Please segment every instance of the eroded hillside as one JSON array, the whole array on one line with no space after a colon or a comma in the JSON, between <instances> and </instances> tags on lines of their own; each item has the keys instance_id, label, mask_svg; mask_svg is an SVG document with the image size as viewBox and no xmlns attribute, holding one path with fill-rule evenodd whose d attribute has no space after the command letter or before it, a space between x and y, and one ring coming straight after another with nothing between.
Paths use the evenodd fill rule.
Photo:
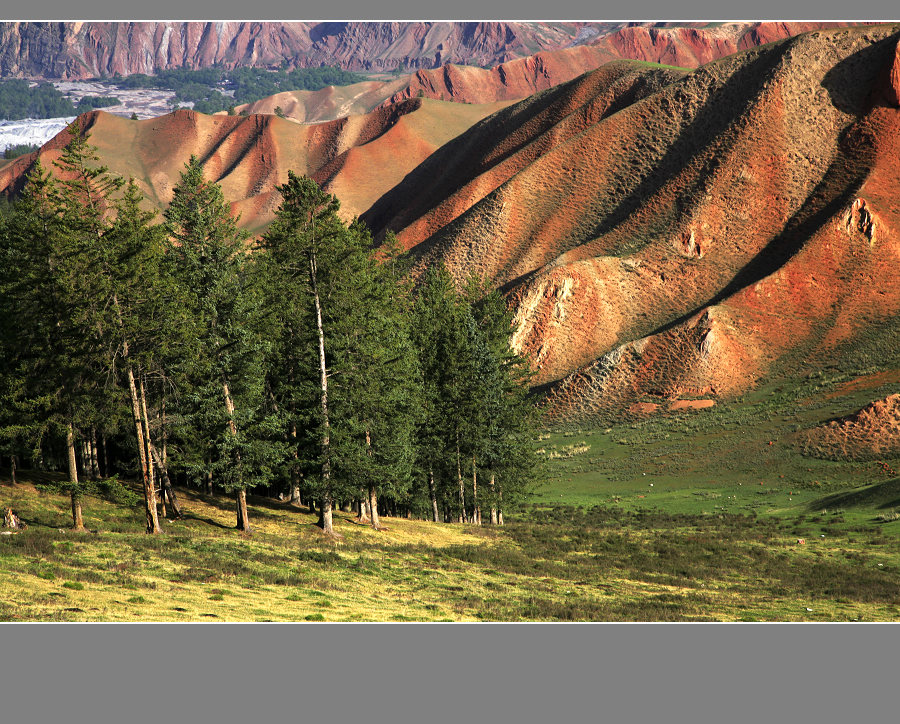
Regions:
<instances>
[{"instance_id":1,"label":"eroded hillside","mask_svg":"<svg viewBox=\"0 0 900 724\"><path fill-rule=\"evenodd\" d=\"M596 73L504 110L509 138L519 138L506 173L498 173L494 149L477 138L490 119L453 142L465 159L418 197L391 192L367 216L376 228L394 228L423 266L443 260L459 279L474 271L506 290L516 309L515 344L532 358L548 397L548 413L559 418L602 417L609 409L647 411L683 400L710 400L738 393L768 374L800 367L806 360L832 358L896 314L900 306L896 233L898 188L895 170L898 136L896 26L819 31L721 59L649 92L615 95Z\"/></svg>"}]
</instances>

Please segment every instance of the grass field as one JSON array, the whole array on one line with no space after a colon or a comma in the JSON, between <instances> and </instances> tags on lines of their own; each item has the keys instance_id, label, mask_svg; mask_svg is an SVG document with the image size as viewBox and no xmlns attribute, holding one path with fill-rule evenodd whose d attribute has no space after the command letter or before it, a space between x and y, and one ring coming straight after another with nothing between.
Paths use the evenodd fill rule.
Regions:
<instances>
[{"instance_id":1,"label":"grass field","mask_svg":"<svg viewBox=\"0 0 900 724\"><path fill-rule=\"evenodd\" d=\"M145 536L141 511L97 498L85 499L85 522L92 533L70 533L68 499L39 491L29 483L0 482L0 506L13 508L29 528L0 538L0 620L206 621L614 620L692 620L867 621L900 619L900 479L889 471L896 461L838 462L803 457L790 440L795 431L848 412L894 390L896 384L836 377L760 389L742 400L708 409L594 430L583 428L544 433L538 443L547 461L545 481L501 529L386 518L387 531L376 532L339 513L335 524L343 540L325 540L307 510L262 497L249 499L254 533L247 537L234 530L231 500L181 490L186 520L166 523L163 537Z\"/></svg>"}]
</instances>

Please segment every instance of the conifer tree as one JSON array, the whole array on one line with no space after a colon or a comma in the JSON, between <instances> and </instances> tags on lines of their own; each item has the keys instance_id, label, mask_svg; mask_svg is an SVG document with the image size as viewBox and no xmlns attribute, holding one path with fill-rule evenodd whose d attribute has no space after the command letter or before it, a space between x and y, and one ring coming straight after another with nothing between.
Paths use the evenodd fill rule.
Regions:
<instances>
[{"instance_id":1,"label":"conifer tree","mask_svg":"<svg viewBox=\"0 0 900 724\"><path fill-rule=\"evenodd\" d=\"M339 452L337 473L348 481L357 481L369 506L370 523L377 530L379 526L378 496L385 495L394 503L407 500L411 484L415 449L414 434L420 407L418 361L408 334L409 318L404 289L396 274L397 260L393 252L379 263L372 251L372 236L360 222L354 222L348 229L348 245L351 250L342 266L344 292L336 302L333 329L335 340L335 365L341 372L334 386L335 447Z\"/></svg>"},{"instance_id":2,"label":"conifer tree","mask_svg":"<svg viewBox=\"0 0 900 724\"><path fill-rule=\"evenodd\" d=\"M271 473L260 439L253 430L263 418L263 342L255 332L252 318L256 306L245 270L246 262L245 243L247 236L231 213L220 186L205 179L200 161L193 155L186 165L164 218L171 243L168 251L169 268L176 285L176 294L183 317L184 339L191 341L181 354L183 386L182 400L188 425L204 442L201 459L192 461L193 470L211 473L236 499L237 528L250 532L246 493L248 487L266 482Z\"/></svg>"},{"instance_id":3,"label":"conifer tree","mask_svg":"<svg viewBox=\"0 0 900 724\"><path fill-rule=\"evenodd\" d=\"M152 454L153 446L146 414L146 402L140 391L154 336L147 328L147 312L160 298L156 291L159 278L156 272L160 253L159 238L149 226L152 215L139 210L141 198L135 183L129 182L123 197L119 192L127 183L100 164L95 149L81 133L77 121L70 128L71 138L54 164L58 170L60 191L58 206L70 247L69 256L77 270L73 276L74 284L70 292L79 302L72 310L80 315L76 320L86 329L93 346L94 358L113 380L121 371L131 408L143 490L148 533L160 533Z\"/></svg>"},{"instance_id":4,"label":"conifer tree","mask_svg":"<svg viewBox=\"0 0 900 724\"><path fill-rule=\"evenodd\" d=\"M92 376L89 366L90 350L73 290L77 277L77 247L69 236L58 212L58 185L38 161L28 176L25 189L5 227L2 269L0 275L0 297L5 310L0 316L4 341L4 366L7 372L4 405L11 414L7 418L6 436L27 439L33 450L39 451L49 438L65 438L68 481L63 487L70 493L74 529L83 529L81 506L82 491L77 470L74 432L90 404Z\"/></svg>"},{"instance_id":5,"label":"conifer tree","mask_svg":"<svg viewBox=\"0 0 900 724\"><path fill-rule=\"evenodd\" d=\"M347 258L347 231L337 215L339 204L336 198L324 192L310 179L290 173L287 183L277 188L283 199L274 221L260 242L266 268L264 273L271 303L279 304L282 312L273 318L278 356L288 379L279 394L296 435L297 464L307 469L307 484L319 502L319 523L326 534L334 536L332 508L338 488L333 474L334 460L329 389L332 355L331 323L342 280L339 270Z\"/></svg>"}]
</instances>

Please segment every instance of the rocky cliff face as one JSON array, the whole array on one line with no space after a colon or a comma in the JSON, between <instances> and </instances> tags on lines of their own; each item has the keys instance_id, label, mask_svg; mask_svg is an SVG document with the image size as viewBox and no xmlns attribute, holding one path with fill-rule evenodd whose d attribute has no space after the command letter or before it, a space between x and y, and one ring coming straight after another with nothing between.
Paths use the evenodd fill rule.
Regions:
<instances>
[{"instance_id":1,"label":"rocky cliff face","mask_svg":"<svg viewBox=\"0 0 900 724\"><path fill-rule=\"evenodd\" d=\"M565 47L595 33L578 35L586 23L482 23L241 22L64 22L52 23L0 22L0 76L76 79L138 73L152 74L160 70L183 67L200 68L219 63L229 66L279 66L286 61L289 65L307 67L328 64L359 71L388 71L405 68L434 68L448 62L494 64L544 50ZM604 24L590 24L597 33L612 27Z\"/></svg>"}]
</instances>

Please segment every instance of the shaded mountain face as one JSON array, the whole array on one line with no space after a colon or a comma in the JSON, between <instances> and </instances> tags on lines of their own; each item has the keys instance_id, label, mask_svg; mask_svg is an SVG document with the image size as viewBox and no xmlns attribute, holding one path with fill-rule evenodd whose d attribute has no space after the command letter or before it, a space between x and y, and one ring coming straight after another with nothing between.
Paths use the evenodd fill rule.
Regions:
<instances>
[{"instance_id":1,"label":"shaded mountain face","mask_svg":"<svg viewBox=\"0 0 900 724\"><path fill-rule=\"evenodd\" d=\"M349 219L361 213L439 147L505 104L474 105L445 103L428 99L414 99L363 115L354 115L317 125L302 125L273 115L209 116L185 109L153 119L134 121L97 110L83 115L77 120L109 170L124 177L134 177L150 204L161 210L168 204L185 163L192 154L201 159L206 177L220 184L235 213L241 213L241 226L257 232L271 221L281 200L275 186L286 182L289 170L310 176L342 201L342 214ZM38 153L48 170L71 135L65 129L38 151L0 167L0 192L12 196L21 189Z\"/></svg>"},{"instance_id":2,"label":"shaded mountain face","mask_svg":"<svg viewBox=\"0 0 900 724\"><path fill-rule=\"evenodd\" d=\"M591 44L590 63L571 75L558 76L556 82L568 80L611 59L626 58L692 67L754 45L770 42L830 24L824 23L753 23L703 24L699 27L650 27L646 24L587 22L54 22L0 22L0 76L60 79L82 79L155 72L176 68L202 68L211 66L304 67L335 65L354 71L386 71L439 68L447 64L493 66L546 51ZM438 76L412 80L410 98L419 91L434 88L448 100L458 91ZM550 87L537 77L530 92ZM479 97L472 102L488 102L504 99Z\"/></svg>"},{"instance_id":3,"label":"shaded mountain face","mask_svg":"<svg viewBox=\"0 0 900 724\"><path fill-rule=\"evenodd\" d=\"M617 63L511 106L477 125L434 155L363 217L377 230L393 229L418 258L418 269L442 260L459 280L474 272L505 290L516 311L514 343L533 360L550 416L559 419L601 418L625 408L640 413L738 394L761 379L833 361L879 340L892 346L882 353L896 357L896 335L882 333L900 310L897 155L900 150L900 68L897 25L814 32L724 58L680 77L673 71L643 70Z\"/></svg>"}]
</instances>

